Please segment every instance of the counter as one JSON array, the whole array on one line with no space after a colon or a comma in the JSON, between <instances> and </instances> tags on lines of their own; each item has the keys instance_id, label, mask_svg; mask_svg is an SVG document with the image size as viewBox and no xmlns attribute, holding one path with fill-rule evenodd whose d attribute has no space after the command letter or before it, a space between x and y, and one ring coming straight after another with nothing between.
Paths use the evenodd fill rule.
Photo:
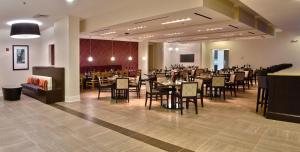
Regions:
<instances>
[{"instance_id":1,"label":"counter","mask_svg":"<svg viewBox=\"0 0 300 152\"><path fill-rule=\"evenodd\" d=\"M269 99L268 111L266 115L267 119L271 119L300 123L300 73L292 72L294 73L279 72L281 73L268 74Z\"/></svg>"}]
</instances>

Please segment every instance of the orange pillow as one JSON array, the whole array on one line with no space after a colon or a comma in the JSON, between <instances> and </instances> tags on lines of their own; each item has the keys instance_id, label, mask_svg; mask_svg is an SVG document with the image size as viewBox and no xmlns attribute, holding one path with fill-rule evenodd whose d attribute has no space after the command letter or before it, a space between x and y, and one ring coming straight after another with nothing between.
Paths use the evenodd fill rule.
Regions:
<instances>
[{"instance_id":1,"label":"orange pillow","mask_svg":"<svg viewBox=\"0 0 300 152\"><path fill-rule=\"evenodd\" d=\"M34 78L33 80L33 84L39 86L39 81L41 81L37 78Z\"/></svg>"},{"instance_id":2,"label":"orange pillow","mask_svg":"<svg viewBox=\"0 0 300 152\"><path fill-rule=\"evenodd\" d=\"M27 80L28 85L29 84L32 84L33 82L33 78L31 77L30 76Z\"/></svg>"},{"instance_id":3,"label":"orange pillow","mask_svg":"<svg viewBox=\"0 0 300 152\"><path fill-rule=\"evenodd\" d=\"M45 90L47 89L48 82L46 81L48 80L39 80L39 87L40 87Z\"/></svg>"}]
</instances>

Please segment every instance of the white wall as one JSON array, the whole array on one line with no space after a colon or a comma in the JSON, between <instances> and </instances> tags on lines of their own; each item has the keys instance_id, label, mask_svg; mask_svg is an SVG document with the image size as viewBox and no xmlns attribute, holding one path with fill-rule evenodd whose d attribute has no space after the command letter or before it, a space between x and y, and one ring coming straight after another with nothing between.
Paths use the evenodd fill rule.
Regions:
<instances>
[{"instance_id":1,"label":"white wall","mask_svg":"<svg viewBox=\"0 0 300 152\"><path fill-rule=\"evenodd\" d=\"M148 56L149 46L148 48L149 43L147 42L139 42L138 49L138 69L141 69L142 70L142 74L147 74L148 72L148 65L149 61L148 63L149 58Z\"/></svg>"},{"instance_id":2,"label":"white wall","mask_svg":"<svg viewBox=\"0 0 300 152\"><path fill-rule=\"evenodd\" d=\"M200 66L201 68L202 64L201 59L202 54L201 49L201 44L200 42L198 43L188 43L184 44L174 43L164 43L164 66L170 67L173 64L182 64L185 66L194 66L192 65ZM180 60L180 54L194 54L194 62L192 63L181 63ZM174 49L179 47L179 51L175 51ZM169 48L173 48L173 50L169 52Z\"/></svg>"},{"instance_id":3,"label":"white wall","mask_svg":"<svg viewBox=\"0 0 300 152\"><path fill-rule=\"evenodd\" d=\"M80 63L79 40L79 18L75 17L68 16L58 21L54 24L54 32L55 54L55 66L57 67L61 67L65 68L65 101L67 102L71 102L80 101L80 86L79 82L80 78L80 70L79 72L80 66L79 68Z\"/></svg>"},{"instance_id":4,"label":"white wall","mask_svg":"<svg viewBox=\"0 0 300 152\"><path fill-rule=\"evenodd\" d=\"M247 40L224 41L218 42L212 42L206 43L205 51L204 55L205 61L205 67L210 68L211 64L211 50L215 48L229 49L229 66L249 64L255 67L255 68L264 67L276 64L287 63L291 63L295 66L291 69L300 69L300 37L294 34L286 33L279 33L276 38L269 39ZM299 42L297 43L291 43L291 40L293 40L298 38Z\"/></svg>"},{"instance_id":5,"label":"white wall","mask_svg":"<svg viewBox=\"0 0 300 152\"><path fill-rule=\"evenodd\" d=\"M51 27L47 29L43 31L42 31L40 40L41 42L40 41L41 46L41 50L42 56L48 57L46 59L42 61L42 64L48 66L52 65L51 64L50 54L50 50L49 46L50 44L54 44L54 27Z\"/></svg>"},{"instance_id":6,"label":"white wall","mask_svg":"<svg viewBox=\"0 0 300 152\"><path fill-rule=\"evenodd\" d=\"M10 38L9 34L10 30L3 29L1 30L0 28L0 87L1 87L5 85L19 85L22 83L26 82L27 77L32 74L32 67L35 66L46 66L47 56L45 56L44 50L42 50L40 46L41 39L19 40ZM29 45L29 70L19 71L13 71L12 58L12 45ZM6 52L6 48L9 48L9 52ZM0 97L2 94L2 88L0 91Z\"/></svg>"}]
</instances>

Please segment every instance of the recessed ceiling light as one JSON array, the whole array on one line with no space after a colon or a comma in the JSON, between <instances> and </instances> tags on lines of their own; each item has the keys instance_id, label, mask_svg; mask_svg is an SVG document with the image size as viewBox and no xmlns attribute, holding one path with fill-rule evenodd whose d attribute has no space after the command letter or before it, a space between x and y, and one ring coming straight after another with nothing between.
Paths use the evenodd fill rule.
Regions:
<instances>
[{"instance_id":1,"label":"recessed ceiling light","mask_svg":"<svg viewBox=\"0 0 300 152\"><path fill-rule=\"evenodd\" d=\"M154 35L146 35L144 36L138 38L140 39L146 39L154 37Z\"/></svg>"},{"instance_id":2,"label":"recessed ceiling light","mask_svg":"<svg viewBox=\"0 0 300 152\"><path fill-rule=\"evenodd\" d=\"M184 22L190 21L193 19L189 18L184 18L186 19L180 19L172 21L170 21L162 23L161 24L165 25L170 24Z\"/></svg>"},{"instance_id":3,"label":"recessed ceiling light","mask_svg":"<svg viewBox=\"0 0 300 152\"><path fill-rule=\"evenodd\" d=\"M205 30L207 31L212 31L223 30L223 28L221 27L218 27L214 28L209 28Z\"/></svg>"},{"instance_id":4,"label":"recessed ceiling light","mask_svg":"<svg viewBox=\"0 0 300 152\"><path fill-rule=\"evenodd\" d=\"M139 27L129 28L128 31L138 30L146 28L146 26L137 26Z\"/></svg>"},{"instance_id":5,"label":"recessed ceiling light","mask_svg":"<svg viewBox=\"0 0 300 152\"><path fill-rule=\"evenodd\" d=\"M108 35L115 34L117 32L106 32L108 33L99 34L103 36Z\"/></svg>"},{"instance_id":6,"label":"recessed ceiling light","mask_svg":"<svg viewBox=\"0 0 300 152\"><path fill-rule=\"evenodd\" d=\"M76 0L65 0L69 3L72 3Z\"/></svg>"},{"instance_id":7,"label":"recessed ceiling light","mask_svg":"<svg viewBox=\"0 0 300 152\"><path fill-rule=\"evenodd\" d=\"M171 36L180 35L184 33L182 32L175 32L177 33L173 33L165 34L165 36Z\"/></svg>"},{"instance_id":8,"label":"recessed ceiling light","mask_svg":"<svg viewBox=\"0 0 300 152\"><path fill-rule=\"evenodd\" d=\"M42 25L42 22L41 22L34 20L15 20L7 22L7 25L11 25L10 26L14 24L23 23L27 23L36 24L40 26Z\"/></svg>"}]
</instances>

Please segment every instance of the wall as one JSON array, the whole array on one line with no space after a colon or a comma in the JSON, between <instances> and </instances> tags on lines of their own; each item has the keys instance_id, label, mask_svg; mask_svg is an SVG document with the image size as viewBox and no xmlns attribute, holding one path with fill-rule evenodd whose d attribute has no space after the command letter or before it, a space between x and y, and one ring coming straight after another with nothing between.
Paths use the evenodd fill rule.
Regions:
<instances>
[{"instance_id":1,"label":"wall","mask_svg":"<svg viewBox=\"0 0 300 152\"><path fill-rule=\"evenodd\" d=\"M148 67L150 71L156 69L163 69L164 67L164 58L163 47L163 43L149 43L149 50L148 54L149 52L148 58L149 56L149 63Z\"/></svg>"},{"instance_id":2,"label":"wall","mask_svg":"<svg viewBox=\"0 0 300 152\"><path fill-rule=\"evenodd\" d=\"M170 67L171 65L178 64L182 64L185 66L192 66L194 65L202 67L200 66L202 65L201 60L202 53L201 50L201 44L200 42L198 43L187 43L183 44L175 43L164 43L164 66ZM194 62L192 63L186 63L180 62L180 54L194 54ZM173 48L173 50L169 52L169 48ZM174 50L175 48L179 48L179 51Z\"/></svg>"},{"instance_id":3,"label":"wall","mask_svg":"<svg viewBox=\"0 0 300 152\"><path fill-rule=\"evenodd\" d=\"M80 19L77 17L67 16L58 21L54 24L54 32L55 54L55 66L58 67L64 67L65 69L65 102L71 102L80 101L80 89L79 85L80 73L79 69L80 59L79 54L80 56L79 41L79 25Z\"/></svg>"},{"instance_id":4,"label":"wall","mask_svg":"<svg viewBox=\"0 0 300 152\"><path fill-rule=\"evenodd\" d=\"M138 63L138 69L141 69L142 70L142 74L148 74L149 70L148 71L149 56L148 57L149 49L149 43L147 42L139 42L138 47L138 54L139 58Z\"/></svg>"},{"instance_id":5,"label":"wall","mask_svg":"<svg viewBox=\"0 0 300 152\"><path fill-rule=\"evenodd\" d=\"M32 73L32 67L35 66L44 66L46 65L47 57L41 49L40 45L41 39L19 40L10 38L9 35L10 30L8 29L1 29L0 32L0 87L4 86L5 85L19 85L22 83L26 82L27 77L31 75ZM12 58L12 45L29 45L29 70L19 71L13 71ZM6 48L9 48L9 52L6 52ZM0 97L2 94L2 88L0 91Z\"/></svg>"},{"instance_id":6,"label":"wall","mask_svg":"<svg viewBox=\"0 0 300 152\"><path fill-rule=\"evenodd\" d=\"M94 61L92 62L88 62L87 59L89 57L90 53L90 40L88 39L81 39L80 42L80 65L81 67L88 66L93 66L114 65L122 65L123 68L130 68L137 69L138 67L139 56L138 55L138 43L136 42L114 41L113 44L113 53L116 60L113 63L110 59L112 55L112 41L108 40L99 40L93 39L91 42L91 46L92 50L91 51ZM133 61L129 61L128 58L130 54L130 51L133 58Z\"/></svg>"},{"instance_id":7,"label":"wall","mask_svg":"<svg viewBox=\"0 0 300 152\"><path fill-rule=\"evenodd\" d=\"M224 41L218 42L212 42L206 43L204 56L205 60L205 67L211 68L211 50L215 48L229 49L229 66L249 64L255 67L255 68L264 67L276 64L285 63L292 63L294 66L292 70L300 68L300 42L296 43L291 43L291 40L297 39L300 41L299 37L297 35L290 33L279 33L276 38L269 39L247 40Z\"/></svg>"}]
</instances>

